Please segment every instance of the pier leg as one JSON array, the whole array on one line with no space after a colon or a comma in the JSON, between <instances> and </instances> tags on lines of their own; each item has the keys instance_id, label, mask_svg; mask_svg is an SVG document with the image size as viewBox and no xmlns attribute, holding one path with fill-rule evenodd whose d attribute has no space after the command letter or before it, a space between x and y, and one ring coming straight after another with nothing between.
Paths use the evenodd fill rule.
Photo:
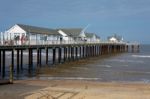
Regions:
<instances>
[{"instance_id":1,"label":"pier leg","mask_svg":"<svg viewBox=\"0 0 150 99\"><path fill-rule=\"evenodd\" d=\"M17 60L16 58L17 62L17 73L19 73L19 50L17 50Z\"/></svg>"},{"instance_id":2,"label":"pier leg","mask_svg":"<svg viewBox=\"0 0 150 99\"><path fill-rule=\"evenodd\" d=\"M9 67L10 72L9 77L9 83L12 84L13 84L13 68L11 64Z\"/></svg>"},{"instance_id":3,"label":"pier leg","mask_svg":"<svg viewBox=\"0 0 150 99\"><path fill-rule=\"evenodd\" d=\"M13 78L14 74L13 70L14 72L14 50L12 50L12 58L10 68L10 75L9 80L12 85L13 82Z\"/></svg>"},{"instance_id":4,"label":"pier leg","mask_svg":"<svg viewBox=\"0 0 150 99\"><path fill-rule=\"evenodd\" d=\"M5 50L3 50L3 61L2 72L2 76L4 79L5 75Z\"/></svg>"},{"instance_id":5,"label":"pier leg","mask_svg":"<svg viewBox=\"0 0 150 99\"><path fill-rule=\"evenodd\" d=\"M33 64L33 50L31 49L29 49L29 73L31 73L31 71Z\"/></svg>"},{"instance_id":6,"label":"pier leg","mask_svg":"<svg viewBox=\"0 0 150 99\"><path fill-rule=\"evenodd\" d=\"M59 50L58 55L59 53L58 58L58 62L61 63L61 48L59 48Z\"/></svg>"},{"instance_id":7,"label":"pier leg","mask_svg":"<svg viewBox=\"0 0 150 99\"><path fill-rule=\"evenodd\" d=\"M64 47L63 50L64 48L64 58L63 56L64 63L66 60L66 56L67 58L66 54L67 56L66 49L68 49Z\"/></svg>"},{"instance_id":8,"label":"pier leg","mask_svg":"<svg viewBox=\"0 0 150 99\"><path fill-rule=\"evenodd\" d=\"M132 54L134 51L134 45L131 45L132 49Z\"/></svg>"},{"instance_id":9,"label":"pier leg","mask_svg":"<svg viewBox=\"0 0 150 99\"><path fill-rule=\"evenodd\" d=\"M14 70L14 50L12 50L12 61L11 59L12 70Z\"/></svg>"},{"instance_id":10,"label":"pier leg","mask_svg":"<svg viewBox=\"0 0 150 99\"><path fill-rule=\"evenodd\" d=\"M84 59L85 55L85 47L83 45L83 49L81 50L83 50L82 54L84 54L82 56Z\"/></svg>"},{"instance_id":11,"label":"pier leg","mask_svg":"<svg viewBox=\"0 0 150 99\"><path fill-rule=\"evenodd\" d=\"M88 57L88 46L86 46L86 57Z\"/></svg>"},{"instance_id":12,"label":"pier leg","mask_svg":"<svg viewBox=\"0 0 150 99\"><path fill-rule=\"evenodd\" d=\"M96 56L96 46L94 46L94 56Z\"/></svg>"},{"instance_id":13,"label":"pier leg","mask_svg":"<svg viewBox=\"0 0 150 99\"><path fill-rule=\"evenodd\" d=\"M71 60L74 60L73 56L74 57L73 53L74 55L74 49L75 48L71 47Z\"/></svg>"},{"instance_id":14,"label":"pier leg","mask_svg":"<svg viewBox=\"0 0 150 99\"><path fill-rule=\"evenodd\" d=\"M68 59L70 62L70 53L71 55L70 47L68 47Z\"/></svg>"},{"instance_id":15,"label":"pier leg","mask_svg":"<svg viewBox=\"0 0 150 99\"><path fill-rule=\"evenodd\" d=\"M0 76L1 74L1 49L0 51Z\"/></svg>"},{"instance_id":16,"label":"pier leg","mask_svg":"<svg viewBox=\"0 0 150 99\"><path fill-rule=\"evenodd\" d=\"M66 60L68 60L68 49L69 51L68 47L64 48L66 49Z\"/></svg>"},{"instance_id":17,"label":"pier leg","mask_svg":"<svg viewBox=\"0 0 150 99\"><path fill-rule=\"evenodd\" d=\"M78 58L78 47L74 47L76 48L75 52L76 50L76 56L75 54L76 58L75 56L76 61Z\"/></svg>"},{"instance_id":18,"label":"pier leg","mask_svg":"<svg viewBox=\"0 0 150 99\"><path fill-rule=\"evenodd\" d=\"M31 72L30 67L31 69L31 51L32 50L28 49L29 53L28 54L28 63L29 61L28 66L29 66L28 69L29 74Z\"/></svg>"},{"instance_id":19,"label":"pier leg","mask_svg":"<svg viewBox=\"0 0 150 99\"><path fill-rule=\"evenodd\" d=\"M37 66L39 66L39 57L40 55L39 54L40 52L38 48L37 50Z\"/></svg>"},{"instance_id":20,"label":"pier leg","mask_svg":"<svg viewBox=\"0 0 150 99\"><path fill-rule=\"evenodd\" d=\"M21 70L23 70L23 50L21 50Z\"/></svg>"},{"instance_id":21,"label":"pier leg","mask_svg":"<svg viewBox=\"0 0 150 99\"><path fill-rule=\"evenodd\" d=\"M56 56L56 48L53 48L53 64L55 64Z\"/></svg>"},{"instance_id":22,"label":"pier leg","mask_svg":"<svg viewBox=\"0 0 150 99\"><path fill-rule=\"evenodd\" d=\"M92 56L94 56L94 46L92 46Z\"/></svg>"},{"instance_id":23,"label":"pier leg","mask_svg":"<svg viewBox=\"0 0 150 99\"><path fill-rule=\"evenodd\" d=\"M41 68L42 62L42 57L41 59L42 55L42 49L39 49L39 64Z\"/></svg>"},{"instance_id":24,"label":"pier leg","mask_svg":"<svg viewBox=\"0 0 150 99\"><path fill-rule=\"evenodd\" d=\"M79 50L80 56L80 60L82 57L82 49L81 45Z\"/></svg>"},{"instance_id":25,"label":"pier leg","mask_svg":"<svg viewBox=\"0 0 150 99\"><path fill-rule=\"evenodd\" d=\"M48 65L48 48L46 48L46 65Z\"/></svg>"}]
</instances>

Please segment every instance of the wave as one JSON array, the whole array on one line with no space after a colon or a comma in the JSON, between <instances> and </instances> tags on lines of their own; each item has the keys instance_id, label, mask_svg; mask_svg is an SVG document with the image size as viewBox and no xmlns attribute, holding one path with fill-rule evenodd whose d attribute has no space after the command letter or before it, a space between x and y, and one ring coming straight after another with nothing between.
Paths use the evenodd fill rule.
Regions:
<instances>
[{"instance_id":1,"label":"wave","mask_svg":"<svg viewBox=\"0 0 150 99\"><path fill-rule=\"evenodd\" d=\"M150 55L132 55L132 57L143 58L150 58Z\"/></svg>"},{"instance_id":2,"label":"wave","mask_svg":"<svg viewBox=\"0 0 150 99\"><path fill-rule=\"evenodd\" d=\"M95 80L93 81L103 80L100 78L91 78L77 77L52 77L40 76L40 80L41 79L45 80L43 79L51 80L93 80L91 81Z\"/></svg>"},{"instance_id":3,"label":"wave","mask_svg":"<svg viewBox=\"0 0 150 99\"><path fill-rule=\"evenodd\" d=\"M112 59L108 61L117 62L127 63L125 62L132 63L136 63L134 62L138 63L142 63L144 62L140 60L136 61L138 60L134 61L136 60L123 59Z\"/></svg>"}]
</instances>

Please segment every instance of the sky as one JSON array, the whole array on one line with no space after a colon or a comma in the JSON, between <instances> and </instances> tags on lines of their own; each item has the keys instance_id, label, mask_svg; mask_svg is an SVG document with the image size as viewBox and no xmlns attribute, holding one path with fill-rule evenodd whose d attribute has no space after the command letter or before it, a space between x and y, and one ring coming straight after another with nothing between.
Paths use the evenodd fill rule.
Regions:
<instances>
[{"instance_id":1,"label":"sky","mask_svg":"<svg viewBox=\"0 0 150 99\"><path fill-rule=\"evenodd\" d=\"M0 0L0 30L1 32L5 31L15 24L17 24L17 23L30 25L51 28L85 28L88 24L89 26L86 31L89 32L95 33L101 37L101 39L105 39L109 36L116 34L123 36L125 41L136 42L134 41L144 44L150 44L150 0Z\"/></svg>"}]
</instances>

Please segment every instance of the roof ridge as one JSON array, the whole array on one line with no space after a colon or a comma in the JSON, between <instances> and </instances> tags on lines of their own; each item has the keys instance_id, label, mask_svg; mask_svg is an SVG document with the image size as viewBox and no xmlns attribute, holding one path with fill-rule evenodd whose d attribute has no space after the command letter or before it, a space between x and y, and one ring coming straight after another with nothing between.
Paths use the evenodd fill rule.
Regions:
<instances>
[{"instance_id":1,"label":"roof ridge","mask_svg":"<svg viewBox=\"0 0 150 99\"><path fill-rule=\"evenodd\" d=\"M25 26L29 27L40 28L47 29L56 30L54 29L53 29L45 27L36 26L24 24L16 24L20 26Z\"/></svg>"}]
</instances>

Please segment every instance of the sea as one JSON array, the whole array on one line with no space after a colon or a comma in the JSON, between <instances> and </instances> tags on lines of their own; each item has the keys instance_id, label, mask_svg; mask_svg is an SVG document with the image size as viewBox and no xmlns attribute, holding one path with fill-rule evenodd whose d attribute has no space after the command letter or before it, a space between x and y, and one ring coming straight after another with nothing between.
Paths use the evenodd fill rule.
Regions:
<instances>
[{"instance_id":1,"label":"sea","mask_svg":"<svg viewBox=\"0 0 150 99\"><path fill-rule=\"evenodd\" d=\"M53 64L45 65L44 64L44 57L43 60L43 65L38 68L37 69L36 64L33 69L33 72L29 74L27 69L28 65L27 62L24 66L24 70L19 73L14 73L14 79L33 79L52 80L86 80L91 81L110 82L137 82L150 83L150 45L141 45L140 48L140 52L136 52L132 53L133 52L115 54L100 56L96 57L92 57L84 59L80 59L73 62L68 62L60 64L52 65ZM35 61L36 61L36 59L33 54L33 56ZM43 58L45 54L43 51ZM8 58L12 57L11 56L10 57L8 53ZM9 74L9 73L10 72L6 73Z\"/></svg>"}]
</instances>

